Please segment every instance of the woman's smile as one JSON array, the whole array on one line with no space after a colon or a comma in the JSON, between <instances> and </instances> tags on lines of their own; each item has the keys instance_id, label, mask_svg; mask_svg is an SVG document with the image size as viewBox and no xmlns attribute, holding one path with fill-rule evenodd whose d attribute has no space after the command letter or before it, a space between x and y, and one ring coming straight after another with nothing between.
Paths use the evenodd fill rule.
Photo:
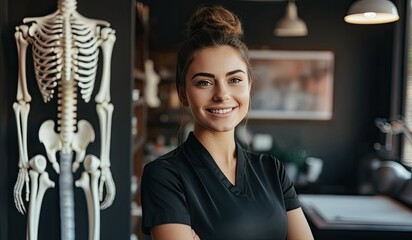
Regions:
<instances>
[{"instance_id":1,"label":"woman's smile","mask_svg":"<svg viewBox=\"0 0 412 240\"><path fill-rule=\"evenodd\" d=\"M213 114L222 115L227 114L233 111L236 107L231 107L229 108L221 108L205 109L208 111Z\"/></svg>"}]
</instances>

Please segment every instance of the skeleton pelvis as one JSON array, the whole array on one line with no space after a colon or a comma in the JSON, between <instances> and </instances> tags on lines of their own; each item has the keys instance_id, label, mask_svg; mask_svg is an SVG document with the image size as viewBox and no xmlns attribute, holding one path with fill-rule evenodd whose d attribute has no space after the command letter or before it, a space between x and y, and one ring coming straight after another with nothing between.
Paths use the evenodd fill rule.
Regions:
<instances>
[{"instance_id":1,"label":"skeleton pelvis","mask_svg":"<svg viewBox=\"0 0 412 240\"><path fill-rule=\"evenodd\" d=\"M89 143L93 142L95 138L95 134L92 125L88 121L84 120L79 120L77 127L77 132L65 132L57 133L55 130L55 123L51 120L46 120L41 126L39 130L39 140L44 144L46 152L50 162L55 165L56 163L56 152L59 151L69 152L73 151L76 152L76 158L75 162L79 162L83 161L85 154L86 149Z\"/></svg>"}]
</instances>

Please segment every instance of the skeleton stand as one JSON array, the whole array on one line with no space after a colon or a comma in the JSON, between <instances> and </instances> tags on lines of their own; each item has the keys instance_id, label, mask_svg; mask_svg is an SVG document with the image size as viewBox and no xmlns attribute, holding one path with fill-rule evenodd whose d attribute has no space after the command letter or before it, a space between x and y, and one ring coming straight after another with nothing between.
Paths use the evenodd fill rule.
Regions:
<instances>
[{"instance_id":1,"label":"skeleton stand","mask_svg":"<svg viewBox=\"0 0 412 240\"><path fill-rule=\"evenodd\" d=\"M75 184L84 190L86 196L89 216L89 239L99 239L100 226L99 201L102 201L100 208L105 209L111 205L115 196L115 186L110 170L110 154L111 122L113 110L113 106L110 102L110 75L111 55L115 39L115 33L108 22L85 18L76 11L77 4L76 0L58 0L58 9L50 15L23 19L24 24L16 27L15 36L17 45L19 65L18 80L17 101L13 104L17 125L19 152L19 171L14 190L14 199L16 207L23 215L26 211L22 196L23 187L26 191L25 198L28 202L30 197L27 239L37 240L38 224L42 200L46 190L54 185L45 172L47 161L43 155L37 155L28 162L27 139L27 126L30 107L31 97L27 88L26 71L26 50L31 45L36 80L44 102L48 102L53 98L57 86L58 110L57 132L55 132L55 122L51 120L46 120L39 129L39 139L44 145L48 159L57 173L59 172L61 220L61 236L63 240L74 239L75 235L73 181L72 171L76 171L81 163L85 159L84 166L86 170ZM95 138L94 130L91 124L85 120L77 121L77 101L78 87L81 96L85 102L89 102L94 88L98 60L99 46L102 50L103 60L102 78L99 91L95 97L96 109L100 124L101 146L100 160L95 156L89 155L85 158L87 147ZM55 156L58 151L60 158L60 166ZM107 195L103 201L103 190L105 186ZM72 163L74 152L76 157Z\"/></svg>"}]
</instances>

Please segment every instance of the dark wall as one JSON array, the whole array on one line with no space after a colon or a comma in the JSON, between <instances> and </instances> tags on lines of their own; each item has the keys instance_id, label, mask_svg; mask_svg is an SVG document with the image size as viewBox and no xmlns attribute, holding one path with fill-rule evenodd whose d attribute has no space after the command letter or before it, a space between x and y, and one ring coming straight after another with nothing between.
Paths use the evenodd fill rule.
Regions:
<instances>
[{"instance_id":1,"label":"dark wall","mask_svg":"<svg viewBox=\"0 0 412 240\"><path fill-rule=\"evenodd\" d=\"M116 197L111 207L101 211L101 239L130 239L130 203L131 151L131 105L132 71L134 51L134 18L135 14L134 1L111 1L107 0L97 1L78 1L77 9L80 14L89 18L107 20L116 31L116 42L113 49L111 69L111 101L114 106L111 146L111 170L116 186ZM15 101L17 88L17 51L14 36L15 26L23 24L23 18L44 16L53 12L57 9L57 1L39 0L34 1L24 0L0 0L1 17L0 26L1 35L0 58L0 161L0 239L25 239L27 214L22 216L14 207L13 188L18 174L18 150L16 125L12 106ZM56 120L57 116L56 100L44 105L34 78L31 55L27 59L28 85L32 100L29 118L28 145L29 158L37 154L45 154L44 147L39 143L37 135L40 124L49 119ZM60 239L59 199L58 194L58 176L49 165L47 169L51 179L56 183L56 187L47 191L44 198L41 212L39 228L39 239ZM96 136L95 141L88 146L87 152L100 156L100 134L97 116L93 99L99 88L102 66L100 53L100 59L94 91L90 103L86 104L79 97L78 102L77 120L85 119L92 123ZM81 189L75 188L76 239L88 239L88 224L86 203L84 195ZM80 177L81 168L74 175L74 181Z\"/></svg>"},{"instance_id":2,"label":"dark wall","mask_svg":"<svg viewBox=\"0 0 412 240\"><path fill-rule=\"evenodd\" d=\"M185 24L193 10L198 6L204 4L220 4L227 7L237 13L243 21L246 42L251 49L267 48L277 50L329 50L335 53L335 64L333 101L333 119L329 121L278 121L274 120L264 121L250 120L248 124L254 133L270 133L275 141L290 145L295 144L304 149L311 155L322 158L324 162L324 170L319 181L328 191L345 192L351 191L355 188L358 166L366 155L374 152L372 145L382 139L374 123L376 117L390 118L391 94L391 82L401 80L392 73L401 71L402 65L393 65L394 58L400 57L394 53L395 46L399 46L405 17L403 1L393 1L397 4L402 19L396 23L373 25L355 25L346 23L343 19L353 0L313 0L297 1L298 15L307 23L309 35L305 37L275 37L272 32L276 22L283 16L287 1L212 1L198 0L189 2L180 0L168 1L153 0L146 1L150 8L151 23L150 36L150 47L152 51L172 50L177 48L177 44L183 39Z\"/></svg>"}]
</instances>

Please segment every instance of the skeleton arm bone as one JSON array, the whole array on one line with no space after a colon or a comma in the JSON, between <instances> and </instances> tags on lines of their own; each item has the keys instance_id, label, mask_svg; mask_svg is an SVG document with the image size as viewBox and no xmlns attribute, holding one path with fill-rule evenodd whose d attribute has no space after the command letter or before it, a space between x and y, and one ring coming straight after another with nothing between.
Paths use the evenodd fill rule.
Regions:
<instances>
[{"instance_id":1,"label":"skeleton arm bone","mask_svg":"<svg viewBox=\"0 0 412 240\"><path fill-rule=\"evenodd\" d=\"M100 89L98 93L95 98L95 101L98 103L110 102L110 76L111 70L110 72L111 62L111 57L113 49L113 46L116 40L116 38L114 34L114 30L110 28L106 28L102 29L102 35L105 40L101 45L103 57L103 66L101 84Z\"/></svg>"},{"instance_id":2,"label":"skeleton arm bone","mask_svg":"<svg viewBox=\"0 0 412 240\"><path fill-rule=\"evenodd\" d=\"M107 190L105 199L104 200L101 204L101 208L102 210L107 208L111 206L114 200L116 192L116 190L112 175L110 170L109 167L105 167L103 168L102 168L100 181L99 190L100 200L104 199L103 198L103 184L105 185Z\"/></svg>"},{"instance_id":3,"label":"skeleton arm bone","mask_svg":"<svg viewBox=\"0 0 412 240\"><path fill-rule=\"evenodd\" d=\"M101 171L101 176L99 188L99 192L100 200L104 199L103 198L103 186L106 186L107 191L106 196L101 206L101 209L105 209L111 205L114 199L116 190L115 186L110 169L110 151L111 129L111 125L112 115L114 108L112 104L105 104L97 104L96 108L98 115L100 124L101 138L101 165L100 163Z\"/></svg>"},{"instance_id":4,"label":"skeleton arm bone","mask_svg":"<svg viewBox=\"0 0 412 240\"><path fill-rule=\"evenodd\" d=\"M16 207L20 213L26 212L21 194L25 183L26 185L26 201L29 201L29 195L30 191L29 182L29 171L28 173L29 166L27 148L27 128L28 116L30 109L30 105L31 97L28 92L26 78L26 65L25 65L28 42L26 39L28 36L28 26L22 25L16 28L15 38L17 46L19 71L18 72L18 88L16 97L18 102L13 103L13 107L15 114L18 133L19 157L19 168L20 168L14 188L14 199Z\"/></svg>"},{"instance_id":5,"label":"skeleton arm bone","mask_svg":"<svg viewBox=\"0 0 412 240\"><path fill-rule=\"evenodd\" d=\"M101 175L99 189L100 200L102 200L101 209L105 209L111 205L114 199L116 190L112 175L110 171L110 150L111 128L112 115L114 106L110 102L110 74L111 56L114 43L116 39L114 32L111 28L102 28L101 34L104 41L101 46L103 54L103 69L100 89L95 98L97 104L96 108L99 118L101 134ZM106 187L106 195L103 201L103 187Z\"/></svg>"},{"instance_id":6,"label":"skeleton arm bone","mask_svg":"<svg viewBox=\"0 0 412 240\"><path fill-rule=\"evenodd\" d=\"M29 167L27 148L27 128L28 116L30 109L30 104L26 103L14 103L13 106L17 123L18 136L19 152L19 168L23 168L28 169Z\"/></svg>"},{"instance_id":7,"label":"skeleton arm bone","mask_svg":"<svg viewBox=\"0 0 412 240\"><path fill-rule=\"evenodd\" d=\"M17 46L18 56L18 64L19 68L18 75L18 85L17 100L20 101L29 102L31 101L31 97L29 93L28 92L27 86L26 71L26 56L27 48L29 43L28 42L25 38L29 37L28 36L28 27L23 25L22 25L16 28L16 30L15 37Z\"/></svg>"}]
</instances>

